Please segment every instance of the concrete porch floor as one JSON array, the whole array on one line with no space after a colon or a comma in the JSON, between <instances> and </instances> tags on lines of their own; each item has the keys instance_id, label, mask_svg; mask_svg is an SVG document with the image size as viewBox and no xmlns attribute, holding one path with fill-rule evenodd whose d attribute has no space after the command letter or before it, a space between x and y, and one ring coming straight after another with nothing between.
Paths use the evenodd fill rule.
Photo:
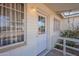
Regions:
<instances>
[{"instance_id":1,"label":"concrete porch floor","mask_svg":"<svg viewBox=\"0 0 79 59\"><path fill-rule=\"evenodd\" d=\"M45 55L47 56L63 56L63 53L60 52L54 49L52 50Z\"/></svg>"}]
</instances>

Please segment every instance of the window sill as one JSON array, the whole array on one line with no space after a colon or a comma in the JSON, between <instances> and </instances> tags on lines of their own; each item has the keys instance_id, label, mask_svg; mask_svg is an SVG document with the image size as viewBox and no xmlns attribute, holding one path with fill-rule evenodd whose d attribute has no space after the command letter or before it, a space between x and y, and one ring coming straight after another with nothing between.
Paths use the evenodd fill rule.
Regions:
<instances>
[{"instance_id":1,"label":"window sill","mask_svg":"<svg viewBox=\"0 0 79 59\"><path fill-rule=\"evenodd\" d=\"M0 53L6 52L17 48L25 45L25 44L24 40L23 42L21 42L9 45L0 47Z\"/></svg>"}]
</instances>

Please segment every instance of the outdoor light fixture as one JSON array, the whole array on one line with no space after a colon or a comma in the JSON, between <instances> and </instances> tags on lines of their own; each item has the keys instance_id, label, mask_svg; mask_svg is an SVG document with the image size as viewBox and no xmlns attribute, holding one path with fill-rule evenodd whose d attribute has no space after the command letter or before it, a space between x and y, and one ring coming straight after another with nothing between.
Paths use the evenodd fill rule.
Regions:
<instances>
[{"instance_id":1,"label":"outdoor light fixture","mask_svg":"<svg viewBox=\"0 0 79 59\"><path fill-rule=\"evenodd\" d=\"M32 11L34 11L35 13L36 9L35 7L31 7Z\"/></svg>"},{"instance_id":2,"label":"outdoor light fixture","mask_svg":"<svg viewBox=\"0 0 79 59\"><path fill-rule=\"evenodd\" d=\"M32 11L36 11L35 7L34 9L33 7Z\"/></svg>"}]
</instances>

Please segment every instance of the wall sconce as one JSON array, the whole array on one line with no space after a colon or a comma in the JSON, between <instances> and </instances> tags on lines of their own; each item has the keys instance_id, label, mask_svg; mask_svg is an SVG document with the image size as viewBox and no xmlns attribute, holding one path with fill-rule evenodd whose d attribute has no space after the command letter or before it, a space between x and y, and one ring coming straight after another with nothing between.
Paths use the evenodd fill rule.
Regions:
<instances>
[{"instance_id":1,"label":"wall sconce","mask_svg":"<svg viewBox=\"0 0 79 59\"><path fill-rule=\"evenodd\" d=\"M35 7L33 10L32 8L32 11L36 11Z\"/></svg>"},{"instance_id":2,"label":"wall sconce","mask_svg":"<svg viewBox=\"0 0 79 59\"><path fill-rule=\"evenodd\" d=\"M34 11L35 13L36 9L37 8L32 7L32 11Z\"/></svg>"}]
</instances>

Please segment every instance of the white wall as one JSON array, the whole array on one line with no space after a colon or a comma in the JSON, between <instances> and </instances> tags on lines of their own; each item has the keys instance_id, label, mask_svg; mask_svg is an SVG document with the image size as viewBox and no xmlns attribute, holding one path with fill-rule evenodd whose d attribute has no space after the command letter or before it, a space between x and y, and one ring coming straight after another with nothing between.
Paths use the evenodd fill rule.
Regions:
<instances>
[{"instance_id":1,"label":"white wall","mask_svg":"<svg viewBox=\"0 0 79 59\"><path fill-rule=\"evenodd\" d=\"M50 24L50 34L51 46L50 44L51 48L52 49L53 49L55 45L55 44L57 41L59 36L60 30L58 31L54 31L54 18L55 18L60 21L60 28L61 30L61 25L62 19L57 16L58 15L53 14L51 15Z\"/></svg>"},{"instance_id":2,"label":"white wall","mask_svg":"<svg viewBox=\"0 0 79 59\"><path fill-rule=\"evenodd\" d=\"M61 20L57 15L43 4L27 4L27 7L26 5L25 10L28 12L24 12L28 14L26 15L24 15L28 18L24 20L27 21L24 23L28 24L24 26L26 26L25 29L26 31L27 29L26 36L27 36L26 40L27 44L25 46L19 47L15 49L2 53L0 53L0 55L12 55L16 56L17 55L22 55L31 56L34 55L32 56L39 54L35 51L37 51L37 45L38 41L36 37L37 37L37 28L38 30L37 21L37 16L36 11L32 11L32 8L37 8L45 13L48 17L48 48L49 50L53 49L55 43L53 42L56 42L58 36L58 32L54 32L53 29L53 21L55 16L58 20Z\"/></svg>"}]
</instances>

